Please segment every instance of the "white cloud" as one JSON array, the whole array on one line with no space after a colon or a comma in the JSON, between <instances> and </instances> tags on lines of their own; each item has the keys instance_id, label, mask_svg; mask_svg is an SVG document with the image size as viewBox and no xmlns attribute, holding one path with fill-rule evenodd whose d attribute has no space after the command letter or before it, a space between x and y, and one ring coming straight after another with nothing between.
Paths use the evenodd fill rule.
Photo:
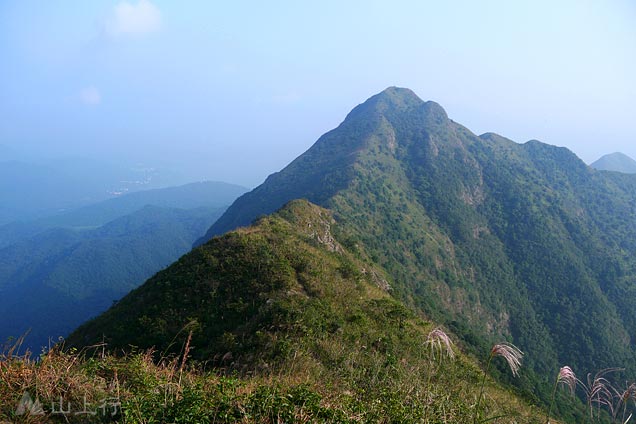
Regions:
<instances>
[{"instance_id":1,"label":"white cloud","mask_svg":"<svg viewBox=\"0 0 636 424\"><path fill-rule=\"evenodd\" d=\"M147 0L140 0L135 4L131 3L127 1L123 1L116 5L110 17L106 19L104 28L107 35L113 37L119 37L129 35L142 35L158 31L161 26L161 12L154 4Z\"/></svg>"},{"instance_id":2,"label":"white cloud","mask_svg":"<svg viewBox=\"0 0 636 424\"><path fill-rule=\"evenodd\" d=\"M94 86L86 87L80 91L79 96L80 101L86 105L93 106L97 105L101 103L101 95L98 89Z\"/></svg>"}]
</instances>

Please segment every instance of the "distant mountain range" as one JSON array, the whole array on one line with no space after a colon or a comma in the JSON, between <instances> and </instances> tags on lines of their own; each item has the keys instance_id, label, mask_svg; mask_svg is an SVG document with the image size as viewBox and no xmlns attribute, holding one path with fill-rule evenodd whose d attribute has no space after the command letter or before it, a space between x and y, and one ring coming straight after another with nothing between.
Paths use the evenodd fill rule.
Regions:
<instances>
[{"instance_id":1,"label":"distant mountain range","mask_svg":"<svg viewBox=\"0 0 636 424\"><path fill-rule=\"evenodd\" d=\"M4 317L0 326L0 343L11 337L17 337L29 331L25 346L36 350L65 335L82 322L107 308L116 300L189 250L190 246L215 220L235 198L247 190L239 186L216 182L203 182L176 187L133 193L55 216L34 221L9 224L0 228L0 314Z\"/></svg>"},{"instance_id":2,"label":"distant mountain range","mask_svg":"<svg viewBox=\"0 0 636 424\"><path fill-rule=\"evenodd\" d=\"M620 152L605 155L590 165L591 167L599 170L603 170L619 172L630 174L636 174L636 161L630 157Z\"/></svg>"},{"instance_id":3,"label":"distant mountain range","mask_svg":"<svg viewBox=\"0 0 636 424\"><path fill-rule=\"evenodd\" d=\"M390 87L353 109L337 128L323 135L310 149L252 191L239 197L196 244L201 246L133 292L104 315L84 325L71 339L79 345L91 343L103 335L116 346L163 346L175 337L191 316L203 324L196 344L203 354L217 352L217 342L243 357L258 356L262 346L251 342L267 336L270 327L251 327L252 317L266 312L269 298L274 312L280 295L283 302L312 294L294 287L270 297L269 287L260 291L259 280L286 287L287 281L303 281L304 261L284 260L264 243L249 243L240 237L255 230L248 229L215 238L278 210L293 199L305 199L331 211L339 229L331 235L307 221L302 227L319 243L329 243L330 237L366 263L365 267L341 265L343 274L378 275L376 282L410 309L454 331L468 350L486 358L493 341L505 339L517 344L526 354L524 373L515 383L533 399L548 400L555 373L566 364L582 375L606 367L625 367L625 376L636 377L636 215L636 176L598 171L586 165L570 151L533 140L521 145L491 132L478 136L449 118L443 108L434 102L424 102L408 89ZM275 328L290 329L279 337L295 340L294 315L273 316ZM198 320L200 310L216 311L218 324ZM272 230L277 237L286 238L289 230L273 221ZM327 323L318 330L327 339L331 328ZM225 269L217 280L211 270ZM126 331L127 322L134 322L134 330ZM178 287L179 298L170 294ZM295 212L283 210L285 217Z\"/></svg>"},{"instance_id":4,"label":"distant mountain range","mask_svg":"<svg viewBox=\"0 0 636 424\"><path fill-rule=\"evenodd\" d=\"M218 208L225 207L249 189L241 186L220 182L213 182L207 181L160 189L149 190L131 193L62 213L28 221L24 220L14 222L0 226L0 248L10 245L27 237L31 237L49 228L88 229L98 227L115 219L134 212L148 205L170 208L188 209L204 207L211 208Z\"/></svg>"}]
</instances>

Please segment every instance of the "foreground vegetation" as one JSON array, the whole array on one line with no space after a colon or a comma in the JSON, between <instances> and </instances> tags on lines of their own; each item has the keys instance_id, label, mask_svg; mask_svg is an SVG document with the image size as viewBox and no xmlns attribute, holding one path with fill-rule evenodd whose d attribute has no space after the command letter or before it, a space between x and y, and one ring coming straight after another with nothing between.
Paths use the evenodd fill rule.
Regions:
<instances>
[{"instance_id":1,"label":"foreground vegetation","mask_svg":"<svg viewBox=\"0 0 636 424\"><path fill-rule=\"evenodd\" d=\"M180 356L162 357L152 350L117 356L106 353L103 346L84 352L65 352L58 348L40 356L37 361L27 355L15 356L6 353L0 362L0 422L71 422L186 423L198 422L237 423L333 422L338 423L377 422L412 423L470 423L476 418L482 423L486 417L499 417L487 421L495 423L542 423L543 412L528 405L487 378L479 410L477 406L483 372L470 361L432 340L428 341L399 357L393 357L374 347L346 351L336 342L324 341L325 354L337 361L331 368L320 366L303 352L294 355L282 366L265 373L226 373L221 369L207 371L205 362L186 362L190 348L186 343ZM34 410L31 404L20 412L19 405L25 391L40 402Z\"/></svg>"},{"instance_id":2,"label":"foreground vegetation","mask_svg":"<svg viewBox=\"0 0 636 424\"><path fill-rule=\"evenodd\" d=\"M619 369L604 369L582 382L567 365L561 368L555 378L552 401L547 411L532 406L490 379L488 371L498 356L514 376L519 373L523 354L514 346L507 343L493 345L485 370L480 370L456 348L448 335L437 327L430 331L417 352L406 351L399 362L373 348L364 351L346 350L335 341L323 343L334 355L342 359L328 368L307 357L307 352L297 352L284 363L266 372L229 373L222 367L207 371L205 363L191 360L191 331L179 355L166 357L153 350L117 355L107 353L105 345L93 346L82 351L66 350L60 345L34 359L29 352L17 356L22 340L0 354L0 423L89 422L156 423L212 422L217 423L264 423L319 422L342 423L376 422L389 423L558 423L550 418L554 406L571 408L569 415L576 414L576 423L629 423L636 400L636 384L627 384L624 390L613 387L608 377ZM586 403L585 413L573 396L578 386ZM558 391L561 386L569 390Z\"/></svg>"}]
</instances>

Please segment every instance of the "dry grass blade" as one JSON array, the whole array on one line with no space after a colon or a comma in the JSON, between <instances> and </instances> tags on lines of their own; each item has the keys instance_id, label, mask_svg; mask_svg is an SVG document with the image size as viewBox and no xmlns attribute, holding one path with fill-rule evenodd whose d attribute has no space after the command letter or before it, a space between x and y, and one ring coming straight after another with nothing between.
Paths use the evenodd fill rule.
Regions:
<instances>
[{"instance_id":1,"label":"dry grass blade","mask_svg":"<svg viewBox=\"0 0 636 424\"><path fill-rule=\"evenodd\" d=\"M627 410L627 406L630 399L636 399L636 383L630 383L623 392L616 391L615 395L617 402L614 408L615 415L612 417L616 419L616 415L622 407L623 412L622 415L621 423L627 423L631 418L631 414L626 420L625 417Z\"/></svg>"},{"instance_id":2,"label":"dry grass blade","mask_svg":"<svg viewBox=\"0 0 636 424\"><path fill-rule=\"evenodd\" d=\"M23 344L26 337L30 332L30 329L23 334L19 337L17 339L12 345L7 347L8 348L3 349L2 354L0 357L6 359L10 359L15 356L20 357L19 351ZM27 350L23 356L30 356L30 352Z\"/></svg>"},{"instance_id":3,"label":"dry grass blade","mask_svg":"<svg viewBox=\"0 0 636 424\"><path fill-rule=\"evenodd\" d=\"M605 377L608 373L623 370L619 368L607 368L599 371L592 377L591 373L587 373L587 386L579 380L579 382L585 391L587 403L591 417L593 417L593 408L592 404L595 403L600 411L601 406L606 406L614 418L615 415L614 394L618 392Z\"/></svg>"}]
</instances>

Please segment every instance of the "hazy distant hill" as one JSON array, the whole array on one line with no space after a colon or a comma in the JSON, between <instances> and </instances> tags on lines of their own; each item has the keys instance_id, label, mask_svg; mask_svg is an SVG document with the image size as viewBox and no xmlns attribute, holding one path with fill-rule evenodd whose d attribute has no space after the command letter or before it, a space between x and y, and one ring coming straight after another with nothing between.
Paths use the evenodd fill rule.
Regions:
<instances>
[{"instance_id":1,"label":"hazy distant hill","mask_svg":"<svg viewBox=\"0 0 636 424\"><path fill-rule=\"evenodd\" d=\"M630 174L636 174L636 161L630 157L620 152L605 155L590 165L592 167L599 170L615 171Z\"/></svg>"},{"instance_id":2,"label":"hazy distant hill","mask_svg":"<svg viewBox=\"0 0 636 424\"><path fill-rule=\"evenodd\" d=\"M248 188L221 182L208 182L189 183L181 186L135 192L63 213L30 221L20 221L0 226L0 249L28 237L32 237L48 228L60 227L81 229L100 226L119 217L132 213L148 205L172 208L189 209L201 207L217 208L225 207L233 202L237 197L246 192Z\"/></svg>"},{"instance_id":3,"label":"hazy distant hill","mask_svg":"<svg viewBox=\"0 0 636 424\"><path fill-rule=\"evenodd\" d=\"M0 158L0 225L18 220L30 220L55 215L128 193L183 184L189 182L176 175L172 175L171 171L141 166L126 166L82 158L65 158L43 161L7 160Z\"/></svg>"},{"instance_id":4,"label":"hazy distant hill","mask_svg":"<svg viewBox=\"0 0 636 424\"><path fill-rule=\"evenodd\" d=\"M244 187L218 182L202 182L173 187L132 193L57 215L32 221L11 223L0 227L0 298L4 299L0 306L0 313L7 317L0 325L0 341L10 336L18 336L30 328L31 332L27 342L29 346L39 347L51 337L63 335L88 318L100 312L156 272L188 251L193 242L205 231L235 198L246 191Z\"/></svg>"},{"instance_id":5,"label":"hazy distant hill","mask_svg":"<svg viewBox=\"0 0 636 424\"><path fill-rule=\"evenodd\" d=\"M175 187L141 191L124 195L62 214L38 220L39 223L49 226L77 227L96 226L101 225L114 219L131 213L147 205L171 208L189 209L200 207L221 207L230 204L238 197L247 191L247 188L229 183L207 181L187 184Z\"/></svg>"}]
</instances>

